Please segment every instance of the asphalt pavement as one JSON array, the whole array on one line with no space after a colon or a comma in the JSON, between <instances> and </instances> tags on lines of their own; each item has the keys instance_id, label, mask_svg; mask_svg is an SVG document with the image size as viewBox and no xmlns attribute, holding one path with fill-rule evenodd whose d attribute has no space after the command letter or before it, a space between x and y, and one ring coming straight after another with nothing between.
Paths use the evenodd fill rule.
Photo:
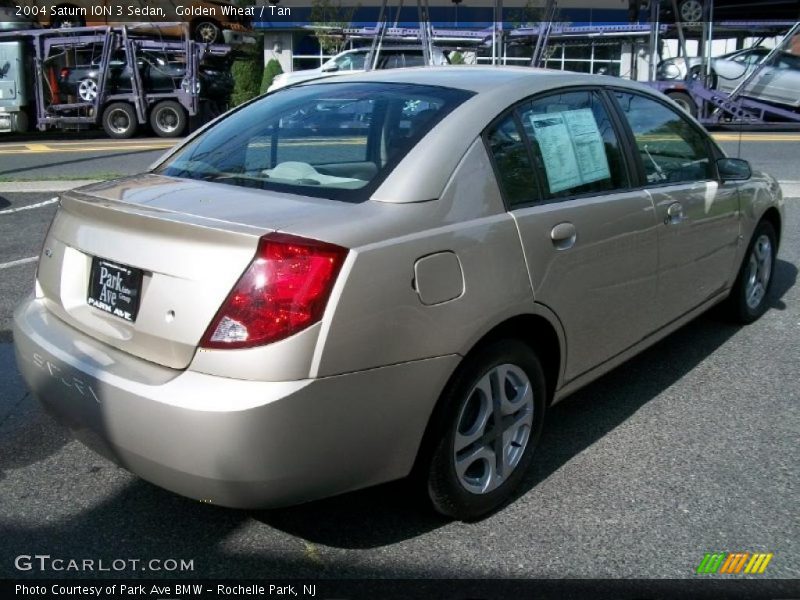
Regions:
<instances>
[{"instance_id":1,"label":"asphalt pavement","mask_svg":"<svg viewBox=\"0 0 800 600\"><path fill-rule=\"evenodd\" d=\"M150 485L86 449L46 415L25 390L14 367L10 328L11 310L32 288L35 262L13 262L36 256L56 205L47 203L54 194L0 193L0 541L0 577L90 577L92 573L18 571L14 565L16 556L36 553L71 559L181 559L194 561L192 572L128 570L112 574L133 577L190 576L236 578L260 577L692 578L705 552L773 552L767 573L770 578L800 578L800 495L797 482L800 462L800 389L800 289L796 284L800 256L800 199L791 199L768 313L752 326L738 328L705 315L551 410L539 451L517 500L493 516L476 523L447 522L411 500L402 481L286 510L238 511L201 504ZM775 159L781 178L797 180L792 154L798 146L760 144L759 161ZM0 155L1 172L9 163Z\"/></svg>"}]
</instances>

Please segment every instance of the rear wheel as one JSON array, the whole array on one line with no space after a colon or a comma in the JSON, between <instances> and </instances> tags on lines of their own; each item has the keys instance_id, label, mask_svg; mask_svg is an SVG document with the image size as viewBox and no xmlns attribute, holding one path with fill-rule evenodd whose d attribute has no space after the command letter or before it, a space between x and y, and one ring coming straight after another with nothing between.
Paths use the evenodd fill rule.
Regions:
<instances>
[{"instance_id":1,"label":"rear wheel","mask_svg":"<svg viewBox=\"0 0 800 600\"><path fill-rule=\"evenodd\" d=\"M169 138L181 136L185 131L187 124L187 117L186 112L182 106L176 101L162 101L153 108L150 115L150 124L154 132L160 137Z\"/></svg>"},{"instance_id":2,"label":"rear wheel","mask_svg":"<svg viewBox=\"0 0 800 600\"><path fill-rule=\"evenodd\" d=\"M777 237L773 225L767 221L761 221L755 230L733 288L725 306L729 317L736 322L747 324L756 320L766 311L768 296L772 283L777 250Z\"/></svg>"},{"instance_id":3,"label":"rear wheel","mask_svg":"<svg viewBox=\"0 0 800 600\"><path fill-rule=\"evenodd\" d=\"M474 520L498 508L511 497L528 467L540 434L544 418L546 391L543 372L537 355L525 344L513 338L494 342L470 354L461 365L442 396L434 422L435 443L430 454L426 479L428 495L436 510L444 515L462 520Z\"/></svg>"},{"instance_id":4,"label":"rear wheel","mask_svg":"<svg viewBox=\"0 0 800 600\"><path fill-rule=\"evenodd\" d=\"M682 92L670 92L667 96L671 99L682 109L693 117L696 117L698 113L697 105L689 94Z\"/></svg>"},{"instance_id":5,"label":"rear wheel","mask_svg":"<svg viewBox=\"0 0 800 600\"><path fill-rule=\"evenodd\" d=\"M107 106L103 113L102 120L102 124L105 131L111 138L124 139L132 137L136 132L138 125L137 117L133 108L130 104L122 102L116 102Z\"/></svg>"}]
</instances>

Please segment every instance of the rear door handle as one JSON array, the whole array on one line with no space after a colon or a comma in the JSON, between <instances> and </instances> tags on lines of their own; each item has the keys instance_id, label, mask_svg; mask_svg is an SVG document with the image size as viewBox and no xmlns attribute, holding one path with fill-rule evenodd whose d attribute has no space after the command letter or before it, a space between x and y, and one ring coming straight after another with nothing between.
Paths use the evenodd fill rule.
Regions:
<instances>
[{"instance_id":1,"label":"rear door handle","mask_svg":"<svg viewBox=\"0 0 800 600\"><path fill-rule=\"evenodd\" d=\"M665 220L665 225L675 225L683 222L686 218L684 214L682 203L676 202L671 204L667 209Z\"/></svg>"},{"instance_id":2,"label":"rear door handle","mask_svg":"<svg viewBox=\"0 0 800 600\"><path fill-rule=\"evenodd\" d=\"M550 237L555 248L559 250L563 250L571 248L575 244L577 237L577 232L575 226L569 222L564 222L559 224L558 224L552 228Z\"/></svg>"}]
</instances>

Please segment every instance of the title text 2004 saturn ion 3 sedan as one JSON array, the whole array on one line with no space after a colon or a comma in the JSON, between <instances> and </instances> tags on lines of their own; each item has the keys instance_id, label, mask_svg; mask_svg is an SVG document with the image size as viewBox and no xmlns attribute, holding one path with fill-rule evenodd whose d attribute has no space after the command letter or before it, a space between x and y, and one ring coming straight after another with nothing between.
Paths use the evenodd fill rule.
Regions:
<instances>
[{"instance_id":1,"label":"title text 2004 saturn ion 3 sedan","mask_svg":"<svg viewBox=\"0 0 800 600\"><path fill-rule=\"evenodd\" d=\"M764 313L781 229L783 197L775 180L724 154L700 127L671 102L635 84L616 79L525 69L462 68L378 71L283 89L233 111L168 155L148 173L65 193L44 244L33 295L15 313L15 342L20 369L33 392L87 443L153 483L197 499L236 508L294 504L418 473L436 509L450 516L470 520L495 509L509 498L533 457L547 407L720 302L740 321L750 322Z\"/></svg>"}]
</instances>

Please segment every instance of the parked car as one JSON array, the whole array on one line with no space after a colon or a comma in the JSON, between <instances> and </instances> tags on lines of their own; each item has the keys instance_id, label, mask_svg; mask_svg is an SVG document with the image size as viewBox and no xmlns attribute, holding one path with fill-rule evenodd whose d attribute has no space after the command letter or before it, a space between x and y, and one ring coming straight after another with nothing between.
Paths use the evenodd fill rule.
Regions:
<instances>
[{"instance_id":1,"label":"parked car","mask_svg":"<svg viewBox=\"0 0 800 600\"><path fill-rule=\"evenodd\" d=\"M141 82L147 93L170 93L188 85L186 78L186 64L166 54L152 51L140 51L137 56L137 65ZM101 71L96 60L90 65L60 68L58 78L59 90L63 96L74 96L85 102L92 102L96 99ZM225 64L213 63L210 58L198 71L199 91L202 97L226 102L234 88L233 77ZM106 74L106 89L109 94L132 92L132 71L126 60L124 52L118 52L109 63L109 68Z\"/></svg>"},{"instance_id":2,"label":"parked car","mask_svg":"<svg viewBox=\"0 0 800 600\"><path fill-rule=\"evenodd\" d=\"M743 90L743 95L759 100L793 108L800 108L800 57L787 52L778 52ZM770 48L756 47L727 54L711 59L711 73L707 80L710 88L730 93L770 54ZM658 68L658 78L662 80L671 80L691 78L704 78L703 61L699 57L669 59L661 62Z\"/></svg>"},{"instance_id":3,"label":"parked car","mask_svg":"<svg viewBox=\"0 0 800 600\"><path fill-rule=\"evenodd\" d=\"M225 15L223 8L236 6L227 0L188 0L184 2L177 0L128 0L121 4L113 0L16 0L16 4L29 7L33 12L32 16L43 26L54 28L70 28L88 26L117 25L128 25L143 33L179 37L184 35L183 26L174 24L181 21L189 24L191 33L195 40L206 43L233 43L249 41L251 31L249 16ZM132 22L131 9L142 15L139 22ZM164 17L153 16L153 10L163 10Z\"/></svg>"},{"instance_id":4,"label":"parked car","mask_svg":"<svg viewBox=\"0 0 800 600\"><path fill-rule=\"evenodd\" d=\"M730 20L743 20L743 14L752 14L754 19L795 20L800 12L800 0L714 0L713 21ZM697 23L707 20L707 15L704 11L704 0L678 0L678 11L675 15L670 1L661 1L662 12L661 17L663 21L680 21L686 23ZM648 13L651 0L642 0L638 14L639 18L644 18Z\"/></svg>"},{"instance_id":5,"label":"parked car","mask_svg":"<svg viewBox=\"0 0 800 600\"><path fill-rule=\"evenodd\" d=\"M274 79L268 91L274 91L283 87L312 79L337 75L344 75L357 73L365 70L365 62L370 51L369 47L344 51L330 59L319 68L296 71L279 74ZM382 46L377 52L378 56L374 68L379 70L396 68L425 66L422 46L417 45L408 46ZM433 46L432 53L432 60L434 65L441 65L450 64L447 55L440 49Z\"/></svg>"},{"instance_id":6,"label":"parked car","mask_svg":"<svg viewBox=\"0 0 800 600\"><path fill-rule=\"evenodd\" d=\"M695 78L702 76L703 61L702 57L676 57L663 60L657 66L657 80L683 80L689 77ZM726 60L749 65L757 64L767 56L770 49L759 46L751 48L744 49L724 54L711 59L712 69L712 82L714 73L714 66L717 61Z\"/></svg>"},{"instance_id":7,"label":"parked car","mask_svg":"<svg viewBox=\"0 0 800 600\"><path fill-rule=\"evenodd\" d=\"M452 67L374 72L287 87L228 114L175 149L146 173L65 192L43 245L33 294L15 311L13 335L19 369L33 393L88 444L150 482L204 502L233 507L274 507L329 496L407 476L412 471L437 510L456 519L474 519L496 509L511 497L534 457L547 408L718 304L737 322L750 323L766 312L783 222L783 200L777 180L725 155L702 127L666 98L641 85L616 78L515 68ZM337 129L305 136L283 121L299 110L347 103L353 104L370 128L360 133Z\"/></svg>"}]
</instances>

